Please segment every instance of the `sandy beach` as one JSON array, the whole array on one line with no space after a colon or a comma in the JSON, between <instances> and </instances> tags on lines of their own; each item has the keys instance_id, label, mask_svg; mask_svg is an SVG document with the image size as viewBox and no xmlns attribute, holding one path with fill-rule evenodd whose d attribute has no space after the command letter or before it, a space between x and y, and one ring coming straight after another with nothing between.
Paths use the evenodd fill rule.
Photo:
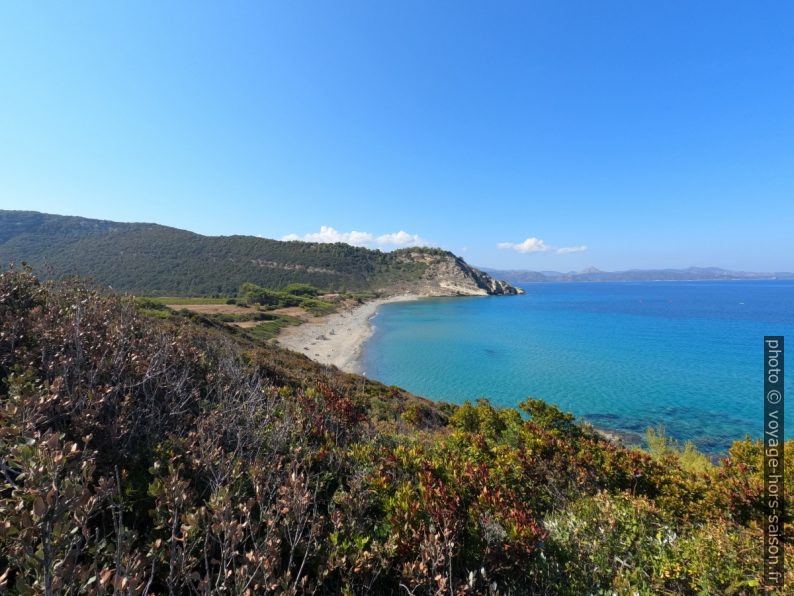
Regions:
<instances>
[{"instance_id":1,"label":"sandy beach","mask_svg":"<svg viewBox=\"0 0 794 596\"><path fill-rule=\"evenodd\" d=\"M415 295L406 294L371 301L324 317L309 318L302 325L283 328L279 334L277 341L280 346L299 352L320 363L333 365L347 372L360 372L359 361L362 346L372 333L371 318L380 306L387 303L414 300L420 298Z\"/></svg>"}]
</instances>

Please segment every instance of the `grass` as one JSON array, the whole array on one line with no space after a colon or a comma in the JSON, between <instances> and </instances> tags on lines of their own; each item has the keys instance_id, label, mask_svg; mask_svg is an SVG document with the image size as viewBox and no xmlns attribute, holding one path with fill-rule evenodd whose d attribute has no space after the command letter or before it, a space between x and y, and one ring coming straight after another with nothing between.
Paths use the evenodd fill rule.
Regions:
<instances>
[{"instance_id":1,"label":"grass","mask_svg":"<svg viewBox=\"0 0 794 596\"><path fill-rule=\"evenodd\" d=\"M319 316L330 314L338 310L338 303L323 300L317 296L293 294L284 291L266 290L275 298L280 298L276 303L262 306L266 310L295 306L299 306L312 315ZM245 300L244 296L215 298L205 297L182 297L152 296L152 297L138 297L139 305L148 310L158 310L160 306L170 305L174 306L185 305L222 305L227 304L230 298L234 298L238 304L245 305ZM371 292L342 292L340 295L343 300L355 300L361 302L375 298L378 294ZM315 289L318 295L320 291Z\"/></svg>"},{"instance_id":2,"label":"grass","mask_svg":"<svg viewBox=\"0 0 794 596\"><path fill-rule=\"evenodd\" d=\"M247 313L238 314L236 313L210 313L212 314L201 313L212 318L222 322L230 322L228 323L259 320L264 321L269 321L279 316L257 310Z\"/></svg>"},{"instance_id":3,"label":"grass","mask_svg":"<svg viewBox=\"0 0 794 596\"><path fill-rule=\"evenodd\" d=\"M173 298L163 298L155 299L148 297L138 297L136 303L140 312L145 315L160 318L168 318L172 316L186 315L191 316L201 316L220 323L229 323L256 320L263 321L254 327L244 329L246 333L255 340L266 341L277 336L280 329L287 326L298 325L303 322L299 317L284 315L278 315L257 310L243 314L215 313L194 313L185 309L177 311L167 307L166 303L174 307ZM192 305L197 298L184 298L180 304ZM321 301L315 301L322 305L329 304Z\"/></svg>"},{"instance_id":4,"label":"grass","mask_svg":"<svg viewBox=\"0 0 794 596\"><path fill-rule=\"evenodd\" d=\"M167 318L171 316L170 311L166 310L159 309L145 308L140 308L139 311L143 315L161 318Z\"/></svg>"},{"instance_id":5,"label":"grass","mask_svg":"<svg viewBox=\"0 0 794 596\"><path fill-rule=\"evenodd\" d=\"M145 297L144 299L156 303L164 305L168 304L177 305L208 304L225 304L229 298L188 297Z\"/></svg>"},{"instance_id":6,"label":"grass","mask_svg":"<svg viewBox=\"0 0 794 596\"><path fill-rule=\"evenodd\" d=\"M288 326L298 325L302 323L301 319L292 316L284 315L280 315L272 320L262 322L254 327L244 330L252 337L259 340L268 340L276 337L281 329Z\"/></svg>"},{"instance_id":7,"label":"grass","mask_svg":"<svg viewBox=\"0 0 794 596\"><path fill-rule=\"evenodd\" d=\"M229 323L256 320L262 320L259 324L244 330L251 338L261 341L269 340L277 336L281 328L294 325L298 325L303 322L299 317L262 312L258 308L248 313L241 314L223 313L199 313L202 317L222 323ZM202 304L226 304L226 299L203 298L137 297L136 303L141 313L158 318L166 318L179 313L165 305L171 306ZM327 314L336 310L335 305L317 299L301 297L303 303L302 307L308 312L317 315ZM184 309L180 313L187 315L188 311Z\"/></svg>"},{"instance_id":8,"label":"grass","mask_svg":"<svg viewBox=\"0 0 794 596\"><path fill-rule=\"evenodd\" d=\"M263 320L258 325L245 329L245 333L254 339L264 341L275 338L281 329L288 326L298 325L304 322L298 317L287 315L278 315L265 312L268 310L293 306L297 306L313 316L324 316L337 311L340 303L323 300L316 296L296 294L280 291L269 290L252 286L273 300L274 303L262 305L248 304L256 308L249 313L218 313L201 312L197 309L202 315L219 322L229 323L256 320ZM166 306L173 307L199 305L226 305L230 298L186 297L138 297L136 301L141 311L148 315L163 318L170 316L171 312ZM373 296L368 293L344 294L342 299L363 301ZM235 300L240 304L245 304L245 297L239 297Z\"/></svg>"},{"instance_id":9,"label":"grass","mask_svg":"<svg viewBox=\"0 0 794 596\"><path fill-rule=\"evenodd\" d=\"M323 316L337 311L337 305L332 303L314 298L304 298L300 305L303 308L309 313L316 316Z\"/></svg>"}]
</instances>

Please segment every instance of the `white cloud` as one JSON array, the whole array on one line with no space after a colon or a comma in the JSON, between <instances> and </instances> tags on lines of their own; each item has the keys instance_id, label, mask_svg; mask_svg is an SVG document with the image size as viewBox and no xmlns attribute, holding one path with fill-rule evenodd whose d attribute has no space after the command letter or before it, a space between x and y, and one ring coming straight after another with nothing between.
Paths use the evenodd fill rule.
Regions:
<instances>
[{"instance_id":1,"label":"white cloud","mask_svg":"<svg viewBox=\"0 0 794 596\"><path fill-rule=\"evenodd\" d=\"M423 246L429 243L416 234L410 234L402 230L395 233L385 234L378 236L377 241L378 244L384 246L396 246L400 247L415 246Z\"/></svg>"},{"instance_id":2,"label":"white cloud","mask_svg":"<svg viewBox=\"0 0 794 596\"><path fill-rule=\"evenodd\" d=\"M584 245L567 247L561 247L557 248L553 246L546 244L542 239L534 237L530 237L520 243L504 242L497 243L497 248L505 250L513 250L520 253L547 252L552 251L559 255L586 251L588 247Z\"/></svg>"},{"instance_id":3,"label":"white cloud","mask_svg":"<svg viewBox=\"0 0 794 596\"><path fill-rule=\"evenodd\" d=\"M502 242L498 244L498 248L508 250L506 249L514 250L519 253L542 252L550 251L551 247L545 244L543 240L534 237L530 237L520 243Z\"/></svg>"},{"instance_id":4,"label":"white cloud","mask_svg":"<svg viewBox=\"0 0 794 596\"><path fill-rule=\"evenodd\" d=\"M566 254L588 251L588 247L585 245L579 245L581 246L563 247L556 249L557 254Z\"/></svg>"},{"instance_id":5,"label":"white cloud","mask_svg":"<svg viewBox=\"0 0 794 596\"><path fill-rule=\"evenodd\" d=\"M341 242L353 245L362 246L372 243L374 239L373 235L369 233L357 231L345 232L341 232L329 226L321 226L320 231L306 234L303 237L293 233L285 236L281 239L286 241L299 240L308 242L325 243L332 243Z\"/></svg>"},{"instance_id":6,"label":"white cloud","mask_svg":"<svg viewBox=\"0 0 794 596\"><path fill-rule=\"evenodd\" d=\"M418 235L409 233L402 230L397 232L382 234L376 237L373 233L359 231L341 232L330 226L321 226L320 231L306 234L302 236L292 233L281 238L286 241L299 240L308 242L327 243L341 242L356 246L370 247L393 248L415 246L426 246L431 244Z\"/></svg>"}]
</instances>

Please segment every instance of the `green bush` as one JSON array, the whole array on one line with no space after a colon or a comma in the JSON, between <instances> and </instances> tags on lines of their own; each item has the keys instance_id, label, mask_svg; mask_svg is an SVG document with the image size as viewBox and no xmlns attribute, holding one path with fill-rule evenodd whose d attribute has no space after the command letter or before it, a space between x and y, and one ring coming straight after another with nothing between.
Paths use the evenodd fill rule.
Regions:
<instances>
[{"instance_id":1,"label":"green bush","mask_svg":"<svg viewBox=\"0 0 794 596\"><path fill-rule=\"evenodd\" d=\"M664 427L660 426L656 429L649 427L646 431L646 438L649 452L654 459L660 460L667 457L676 459L682 468L695 473L707 473L713 470L712 461L705 455L698 451L691 441L685 442L683 448L673 439L666 435Z\"/></svg>"},{"instance_id":2,"label":"green bush","mask_svg":"<svg viewBox=\"0 0 794 596\"><path fill-rule=\"evenodd\" d=\"M320 290L312 285L304 283L291 283L286 286L283 291L289 294L301 296L316 296L320 294Z\"/></svg>"}]
</instances>

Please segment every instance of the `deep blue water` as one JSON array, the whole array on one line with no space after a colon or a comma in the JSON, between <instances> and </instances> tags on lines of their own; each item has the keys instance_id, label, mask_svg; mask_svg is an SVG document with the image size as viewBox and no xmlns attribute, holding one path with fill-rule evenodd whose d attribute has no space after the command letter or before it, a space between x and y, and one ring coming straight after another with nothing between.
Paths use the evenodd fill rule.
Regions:
<instances>
[{"instance_id":1,"label":"deep blue water","mask_svg":"<svg viewBox=\"0 0 794 596\"><path fill-rule=\"evenodd\" d=\"M669 435L691 441L707 453L720 453L746 434L761 436L763 401L763 335L782 335L794 338L794 281L710 282L575 283L523 285L526 295L505 297L440 298L383 305L374 318L375 332L363 350L362 367L368 376L427 397L456 403L485 396L497 405L514 406L529 395L543 399L592 422L595 426L618 431L638 440L648 426L664 425ZM786 414L786 436L794 436L791 414ZM791 401L794 364L785 383Z\"/></svg>"}]
</instances>

